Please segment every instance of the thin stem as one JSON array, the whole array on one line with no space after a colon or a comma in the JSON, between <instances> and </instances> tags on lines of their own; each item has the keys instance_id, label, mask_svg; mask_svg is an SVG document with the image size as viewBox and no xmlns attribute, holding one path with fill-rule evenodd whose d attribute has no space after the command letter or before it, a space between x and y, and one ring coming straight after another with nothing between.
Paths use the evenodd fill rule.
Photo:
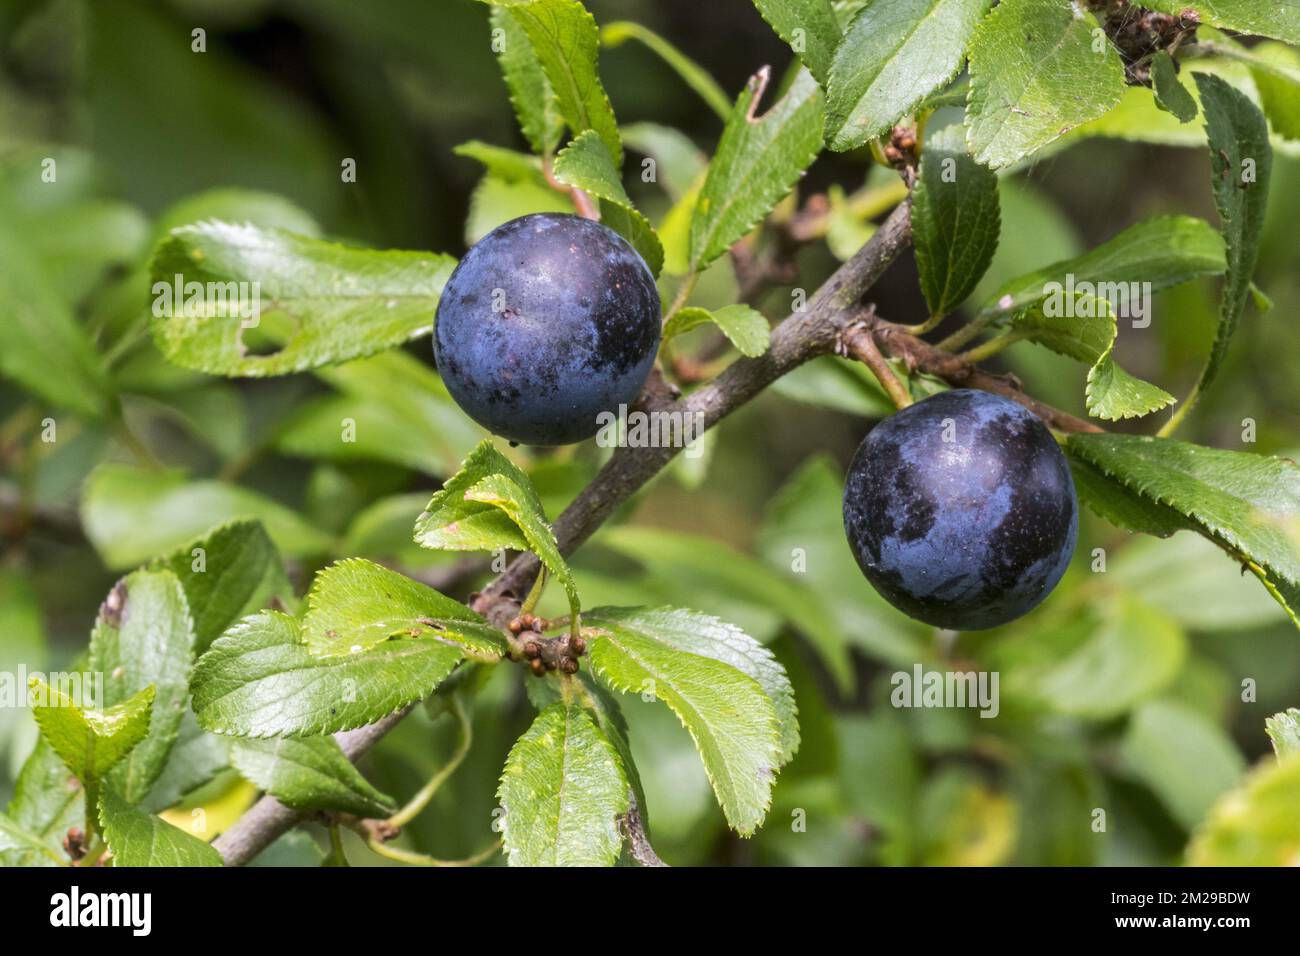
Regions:
<instances>
[{"instance_id":1,"label":"thin stem","mask_svg":"<svg viewBox=\"0 0 1300 956\"><path fill-rule=\"evenodd\" d=\"M131 452L139 464L150 469L157 470L162 469L163 465L147 446L130 428L124 419L119 419L115 430L118 438Z\"/></svg>"},{"instance_id":2,"label":"thin stem","mask_svg":"<svg viewBox=\"0 0 1300 956\"><path fill-rule=\"evenodd\" d=\"M331 856L345 865L347 861L342 842L340 827L337 823L332 823L328 828L329 837L331 849Z\"/></svg>"},{"instance_id":3,"label":"thin stem","mask_svg":"<svg viewBox=\"0 0 1300 956\"><path fill-rule=\"evenodd\" d=\"M967 343L975 338L991 324L996 317L998 313L985 313L978 316L936 344L937 349L948 352L955 352Z\"/></svg>"},{"instance_id":4,"label":"thin stem","mask_svg":"<svg viewBox=\"0 0 1300 956\"><path fill-rule=\"evenodd\" d=\"M931 316L923 322L913 325L905 325L901 327L909 334L917 336L922 336L932 331L940 325L946 317L946 314L938 313Z\"/></svg>"},{"instance_id":5,"label":"thin stem","mask_svg":"<svg viewBox=\"0 0 1300 956\"><path fill-rule=\"evenodd\" d=\"M1200 386L1199 381L1189 393L1180 406L1176 408L1171 416L1156 433L1158 437L1170 437L1179 426L1195 404L1199 396Z\"/></svg>"},{"instance_id":6,"label":"thin stem","mask_svg":"<svg viewBox=\"0 0 1300 956\"><path fill-rule=\"evenodd\" d=\"M482 851L467 858L456 860L442 860L418 852L403 850L383 843L373 838L368 839L366 845L377 854L396 861L415 866L451 868L476 866L491 858L499 851L502 842L499 836L492 844Z\"/></svg>"},{"instance_id":7,"label":"thin stem","mask_svg":"<svg viewBox=\"0 0 1300 956\"><path fill-rule=\"evenodd\" d=\"M536 578L527 596L520 609L520 614L528 613L532 613L544 591L547 576L545 567L540 567Z\"/></svg>"},{"instance_id":8,"label":"thin stem","mask_svg":"<svg viewBox=\"0 0 1300 956\"><path fill-rule=\"evenodd\" d=\"M897 376L893 369L880 351L870 330L863 334L854 336L846 340L845 345L850 355L865 364L878 380L897 409L901 410L914 403L907 388Z\"/></svg>"},{"instance_id":9,"label":"thin stem","mask_svg":"<svg viewBox=\"0 0 1300 956\"><path fill-rule=\"evenodd\" d=\"M977 364L998 353L1007 347L1025 338L1024 330L1011 329L996 336L979 345L960 354L959 358L971 364Z\"/></svg>"},{"instance_id":10,"label":"thin stem","mask_svg":"<svg viewBox=\"0 0 1300 956\"><path fill-rule=\"evenodd\" d=\"M451 695L451 710L458 722L460 736L457 748L449 760L404 807L388 819L388 823L398 827L404 826L424 809L442 785L458 767L469 751L472 741L472 727L459 696Z\"/></svg>"},{"instance_id":11,"label":"thin stem","mask_svg":"<svg viewBox=\"0 0 1300 956\"><path fill-rule=\"evenodd\" d=\"M665 313L665 321L683 308L694 290L699 279L699 272L693 271L684 278L677 288L674 298L669 308Z\"/></svg>"}]
</instances>

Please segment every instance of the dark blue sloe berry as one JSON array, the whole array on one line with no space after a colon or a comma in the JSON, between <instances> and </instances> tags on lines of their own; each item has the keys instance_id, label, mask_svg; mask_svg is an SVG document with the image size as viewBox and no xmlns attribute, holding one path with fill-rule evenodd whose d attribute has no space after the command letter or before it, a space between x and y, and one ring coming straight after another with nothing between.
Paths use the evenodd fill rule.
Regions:
<instances>
[{"instance_id":1,"label":"dark blue sloe berry","mask_svg":"<svg viewBox=\"0 0 1300 956\"><path fill-rule=\"evenodd\" d=\"M1009 399L974 390L953 390L929 397L881 422L866 436L850 464L842 507L848 541L866 578L891 604L912 617L938 627L965 630L993 627L1023 615L1041 602L1063 576L1077 540L1077 499L1067 461L1047 428L1025 408Z\"/></svg>"},{"instance_id":2,"label":"dark blue sloe berry","mask_svg":"<svg viewBox=\"0 0 1300 956\"><path fill-rule=\"evenodd\" d=\"M536 446L571 443L593 436L599 429L598 414L635 400L654 362L660 337L660 302L654 279L644 261L622 237L598 222L570 215L537 213L502 224L475 244L458 265L443 291L437 313L434 341L436 363L452 397L470 417L497 435Z\"/></svg>"}]
</instances>

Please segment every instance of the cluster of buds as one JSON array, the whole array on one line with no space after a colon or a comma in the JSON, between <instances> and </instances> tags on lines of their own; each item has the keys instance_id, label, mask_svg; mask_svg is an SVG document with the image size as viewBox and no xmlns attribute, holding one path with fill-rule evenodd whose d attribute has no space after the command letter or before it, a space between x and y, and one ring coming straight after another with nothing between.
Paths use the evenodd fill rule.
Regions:
<instances>
[{"instance_id":1,"label":"cluster of buds","mask_svg":"<svg viewBox=\"0 0 1300 956\"><path fill-rule=\"evenodd\" d=\"M558 637L546 638L543 633L547 625L546 621L529 613L524 613L508 623L508 629L519 639L518 649L534 674L540 676L557 669L566 674L578 673L579 665L578 660L586 651L586 641L582 636L566 633Z\"/></svg>"},{"instance_id":2,"label":"cluster of buds","mask_svg":"<svg viewBox=\"0 0 1300 956\"><path fill-rule=\"evenodd\" d=\"M1150 85L1150 56L1161 50L1175 51L1183 42L1194 40L1196 30L1200 23L1199 14L1189 7L1176 15L1156 12L1124 0L1103 0L1093 4L1107 34L1125 62L1126 78L1131 85Z\"/></svg>"},{"instance_id":3,"label":"cluster of buds","mask_svg":"<svg viewBox=\"0 0 1300 956\"><path fill-rule=\"evenodd\" d=\"M911 171L915 169L918 160L917 149L918 144L915 126L900 124L892 127L887 141L881 144L881 154L885 164L901 171Z\"/></svg>"}]
</instances>

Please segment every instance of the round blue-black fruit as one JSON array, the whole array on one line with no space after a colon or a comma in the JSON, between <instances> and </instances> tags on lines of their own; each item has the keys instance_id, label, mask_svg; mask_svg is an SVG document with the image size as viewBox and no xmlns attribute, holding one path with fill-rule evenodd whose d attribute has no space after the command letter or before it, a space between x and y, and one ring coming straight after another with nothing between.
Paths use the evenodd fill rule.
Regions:
<instances>
[{"instance_id":1,"label":"round blue-black fruit","mask_svg":"<svg viewBox=\"0 0 1300 956\"><path fill-rule=\"evenodd\" d=\"M1056 441L1038 418L1008 398L965 389L939 393L901 411L877 425L862 442L849 467L843 503L845 529L850 546L866 578L890 603L911 617L941 628L972 630L997 626L1019 617L1038 605L1058 583L1070 560L1077 539L1078 504L1069 467Z\"/></svg>"},{"instance_id":2,"label":"round blue-black fruit","mask_svg":"<svg viewBox=\"0 0 1300 956\"><path fill-rule=\"evenodd\" d=\"M562 214L534 214L507 222L486 235L470 249L449 278L438 305L434 339L435 359L448 391L464 412L493 433L518 442L537 445L567 444L585 439L599 431L598 415L635 400L654 362L660 338L660 301L654 279L643 259L620 235L596 221Z\"/></svg>"}]
</instances>

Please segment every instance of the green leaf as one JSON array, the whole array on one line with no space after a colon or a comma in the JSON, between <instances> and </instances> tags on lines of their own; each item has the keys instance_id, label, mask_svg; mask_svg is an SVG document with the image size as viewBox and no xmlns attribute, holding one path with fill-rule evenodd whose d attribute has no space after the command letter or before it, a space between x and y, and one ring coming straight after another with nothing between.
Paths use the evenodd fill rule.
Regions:
<instances>
[{"instance_id":1,"label":"green leaf","mask_svg":"<svg viewBox=\"0 0 1300 956\"><path fill-rule=\"evenodd\" d=\"M574 137L590 129L598 133L619 168L622 164L622 150L616 119L598 74L599 32L594 18L578 0L486 0L491 3L506 7L527 36L535 56L554 94L560 112Z\"/></svg>"},{"instance_id":2,"label":"green leaf","mask_svg":"<svg viewBox=\"0 0 1300 956\"><path fill-rule=\"evenodd\" d=\"M1189 526L1187 521L1174 510L1135 494L1124 485L1108 477L1082 459L1071 454L1070 464L1075 486L1080 499L1095 513L1115 526L1133 532L1166 537Z\"/></svg>"},{"instance_id":3,"label":"green leaf","mask_svg":"<svg viewBox=\"0 0 1300 956\"><path fill-rule=\"evenodd\" d=\"M39 260L25 246L21 238L6 227L0 229L0 260L5 264L0 273L0 311L5 317L0 323L0 372L55 406L101 419L111 412L113 400L107 376L86 335Z\"/></svg>"},{"instance_id":4,"label":"green leaf","mask_svg":"<svg viewBox=\"0 0 1300 956\"><path fill-rule=\"evenodd\" d=\"M115 867L218 867L223 864L220 855L213 847L156 816L138 810L109 788L100 797L99 819Z\"/></svg>"},{"instance_id":5,"label":"green leaf","mask_svg":"<svg viewBox=\"0 0 1300 956\"><path fill-rule=\"evenodd\" d=\"M415 525L414 540L423 547L438 550L491 551L500 548L528 551L529 543L522 531L506 513L491 504L466 498L466 493L483 478L493 474L505 475L526 492L532 487L526 475L496 449L491 439L484 439L472 451L455 474L445 482L442 489L434 494L424 512L420 514ZM540 512L541 503L534 493L528 505Z\"/></svg>"},{"instance_id":6,"label":"green leaf","mask_svg":"<svg viewBox=\"0 0 1300 956\"><path fill-rule=\"evenodd\" d=\"M546 522L539 502L530 481L524 487L506 474L496 473L483 478L464 494L467 500L490 504L506 513L522 532L528 543L528 549L534 553L548 572L560 582L568 598L571 614L576 618L580 610L580 600L570 568L561 553L552 528Z\"/></svg>"},{"instance_id":7,"label":"green leaf","mask_svg":"<svg viewBox=\"0 0 1300 956\"><path fill-rule=\"evenodd\" d=\"M1008 314L1021 310L1046 297L1053 282L1065 286L1072 275L1074 290L1088 291L1085 282L1091 285L1092 293L1110 301L1113 294L1122 306L1131 296L1123 294L1135 283L1149 283L1153 292L1202 276L1222 273L1225 268L1224 244L1220 235L1204 220L1186 216L1162 216L1149 219L1123 230L1106 242L1081 255L1054 263L1006 282L982 311Z\"/></svg>"},{"instance_id":8,"label":"green leaf","mask_svg":"<svg viewBox=\"0 0 1300 956\"><path fill-rule=\"evenodd\" d=\"M770 345L770 326L765 316L757 310L744 304L734 304L711 312L700 307L689 307L680 309L671 316L665 325L662 339L666 341L705 324L714 323L743 355L754 357L764 354Z\"/></svg>"},{"instance_id":9,"label":"green leaf","mask_svg":"<svg viewBox=\"0 0 1300 956\"><path fill-rule=\"evenodd\" d=\"M976 160L994 168L1004 167L1040 149L1081 124L1099 116L1119 103L1124 91L1123 68L1116 49L1107 41L1100 52L1093 49L1100 29L1095 17L1080 3L1063 3L1058 0L1004 0L976 27L969 51L971 77L966 118L969 145Z\"/></svg>"},{"instance_id":10,"label":"green leaf","mask_svg":"<svg viewBox=\"0 0 1300 956\"><path fill-rule=\"evenodd\" d=\"M556 156L553 173L558 182L581 189L601 202L601 221L625 238L645 261L654 275L658 277L663 265L663 248L648 219L637 210L628 196L620 179L618 170L602 140L594 130L588 130L577 137Z\"/></svg>"},{"instance_id":11,"label":"green leaf","mask_svg":"<svg viewBox=\"0 0 1300 956\"><path fill-rule=\"evenodd\" d=\"M1300 709L1290 708L1286 711L1274 715L1265 720L1266 732L1272 743L1278 757L1292 757L1300 755Z\"/></svg>"},{"instance_id":12,"label":"green leaf","mask_svg":"<svg viewBox=\"0 0 1300 956\"><path fill-rule=\"evenodd\" d=\"M289 509L248 489L214 480L187 481L183 472L146 469L117 463L107 463L97 468L88 478L82 495L81 518L88 537L108 567L121 570L149 561L161 553L169 553L219 523L244 517L260 521L273 541L289 557L304 557L329 552L333 540Z\"/></svg>"},{"instance_id":13,"label":"green leaf","mask_svg":"<svg viewBox=\"0 0 1300 956\"><path fill-rule=\"evenodd\" d=\"M826 119L827 142L832 149L840 151L856 148L888 131L900 119L915 109L925 98L951 80L962 67L969 37L991 4L991 0L868 0L852 21L833 57L827 88Z\"/></svg>"},{"instance_id":14,"label":"green leaf","mask_svg":"<svg viewBox=\"0 0 1300 956\"><path fill-rule=\"evenodd\" d=\"M1198 114L1198 104L1178 78L1175 63L1166 50L1157 50L1151 61L1151 77L1157 106L1177 117L1180 122L1189 122Z\"/></svg>"},{"instance_id":15,"label":"green leaf","mask_svg":"<svg viewBox=\"0 0 1300 956\"><path fill-rule=\"evenodd\" d=\"M297 809L330 811L371 818L385 817L397 808L394 800L371 785L344 754L333 737L323 736L300 739L274 738L265 740L237 739L231 745L230 758L233 765L246 779L287 806Z\"/></svg>"},{"instance_id":16,"label":"green leaf","mask_svg":"<svg viewBox=\"0 0 1300 956\"><path fill-rule=\"evenodd\" d=\"M1081 646L1035 682L1034 690L1054 711L1095 720L1109 719L1126 712L1166 686L1176 677L1187 656L1187 640L1178 625L1166 615L1129 597L1121 596L1107 614L1100 628Z\"/></svg>"},{"instance_id":17,"label":"green leaf","mask_svg":"<svg viewBox=\"0 0 1300 956\"><path fill-rule=\"evenodd\" d=\"M228 626L244 616L265 608L273 599L290 605L295 597L278 551L261 523L255 520L234 520L215 528L153 565L171 571L179 581L193 619L195 653L202 653Z\"/></svg>"},{"instance_id":18,"label":"green leaf","mask_svg":"<svg viewBox=\"0 0 1300 956\"><path fill-rule=\"evenodd\" d=\"M1260 95L1262 106L1274 131L1288 140L1300 140L1300 52L1277 42L1264 42L1249 49L1252 78Z\"/></svg>"},{"instance_id":19,"label":"green leaf","mask_svg":"<svg viewBox=\"0 0 1300 956\"><path fill-rule=\"evenodd\" d=\"M442 289L456 263L452 257L432 253L364 250L296 235L282 230L211 221L175 229L157 248L150 266L154 305L153 334L159 348L171 362L199 371L230 376L264 376L290 373L372 354L429 333ZM244 336L249 329L270 340L275 349L267 355L251 352ZM176 294L177 284L203 284Z\"/></svg>"},{"instance_id":20,"label":"green leaf","mask_svg":"<svg viewBox=\"0 0 1300 956\"><path fill-rule=\"evenodd\" d=\"M524 29L506 9L498 7L490 12L491 29L501 31L502 45L498 59L509 94L523 134L536 153L550 155L558 143L564 126L553 91Z\"/></svg>"},{"instance_id":21,"label":"green leaf","mask_svg":"<svg viewBox=\"0 0 1300 956\"><path fill-rule=\"evenodd\" d=\"M298 621L279 612L264 612L239 622L218 639L198 661L192 674L193 706L200 725L216 733L260 738L276 736L310 737L363 726L431 693L463 659L462 647L436 637L398 638L362 652L345 656L320 657L313 655L302 641Z\"/></svg>"},{"instance_id":22,"label":"green leaf","mask_svg":"<svg viewBox=\"0 0 1300 956\"><path fill-rule=\"evenodd\" d=\"M1204 715L1181 704L1159 700L1146 703L1133 714L1119 750L1125 767L1140 779L1161 799L1176 821L1186 828L1192 827L1202 819L1218 797L1238 784L1245 767L1243 758L1229 737Z\"/></svg>"},{"instance_id":23,"label":"green leaf","mask_svg":"<svg viewBox=\"0 0 1300 956\"><path fill-rule=\"evenodd\" d=\"M483 165L487 173L507 182L525 181L532 182L542 187L547 186L540 158L531 155L477 140L470 140L453 148L452 153L474 159Z\"/></svg>"},{"instance_id":24,"label":"green leaf","mask_svg":"<svg viewBox=\"0 0 1300 956\"><path fill-rule=\"evenodd\" d=\"M1013 321L1013 328L1018 335L1082 362L1092 363L1087 377L1086 404L1090 414L1108 420L1142 416L1174 402L1173 396L1151 384L1131 376L1114 361L1112 354L1118 331L1116 317L1107 300L1090 295L1079 295L1072 298L1062 296L1040 302L1017 314Z\"/></svg>"},{"instance_id":25,"label":"green leaf","mask_svg":"<svg viewBox=\"0 0 1300 956\"><path fill-rule=\"evenodd\" d=\"M690 233L691 270L700 271L751 230L790 190L821 150L823 96L811 74L802 70L785 95L761 117L755 116L757 98L766 84L766 73L753 77L739 96L724 129L693 212Z\"/></svg>"},{"instance_id":26,"label":"green leaf","mask_svg":"<svg viewBox=\"0 0 1300 956\"><path fill-rule=\"evenodd\" d=\"M1213 541L1254 573L1300 627L1300 467L1284 459L1203 447L1171 439L1126 435L1071 435L1069 451L1142 498L1167 507L1184 516L1199 533Z\"/></svg>"},{"instance_id":27,"label":"green leaf","mask_svg":"<svg viewBox=\"0 0 1300 956\"><path fill-rule=\"evenodd\" d=\"M1214 805L1205 821L1198 829L1186 853L1186 863L1190 866L1261 866L1282 867L1295 866L1297 848L1300 844L1300 814L1295 813L1300 800L1300 760L1290 759L1276 762L1263 760L1247 777L1242 786L1223 795Z\"/></svg>"},{"instance_id":28,"label":"green leaf","mask_svg":"<svg viewBox=\"0 0 1300 956\"><path fill-rule=\"evenodd\" d=\"M683 651L660 635L608 620L589 637L589 657L595 673L614 690L654 696L668 705L693 737L718 800L730 825L745 837L752 834L767 813L776 772L781 762L780 727L774 703L756 680L727 663Z\"/></svg>"},{"instance_id":29,"label":"green leaf","mask_svg":"<svg viewBox=\"0 0 1300 956\"><path fill-rule=\"evenodd\" d=\"M605 47L614 48L630 40L637 40L657 55L685 81L719 116L725 120L731 107L727 95L707 71L660 35L640 24L629 21L615 21L604 25L600 30L600 40Z\"/></svg>"},{"instance_id":30,"label":"green leaf","mask_svg":"<svg viewBox=\"0 0 1300 956\"><path fill-rule=\"evenodd\" d=\"M44 865L63 865L65 860L37 835L30 833L4 814L0 814L0 859L5 859L6 855L21 854L35 854L42 858Z\"/></svg>"},{"instance_id":31,"label":"green leaf","mask_svg":"<svg viewBox=\"0 0 1300 956\"><path fill-rule=\"evenodd\" d=\"M1211 155L1212 184L1225 242L1227 268L1220 306L1220 321L1212 349L1196 388L1198 395L1215 379L1249 297L1266 211L1273 155L1264 116L1246 96L1215 75L1196 73L1195 78L1200 96Z\"/></svg>"},{"instance_id":32,"label":"green leaf","mask_svg":"<svg viewBox=\"0 0 1300 956\"><path fill-rule=\"evenodd\" d=\"M807 68L820 84L825 85L831 69L832 58L841 40L842 32L830 0L753 0L762 16L780 37L791 46Z\"/></svg>"},{"instance_id":33,"label":"green leaf","mask_svg":"<svg viewBox=\"0 0 1300 956\"><path fill-rule=\"evenodd\" d=\"M144 740L149 731L154 692L150 686L117 706L100 709L82 708L66 695L36 677L31 682L34 699L33 714L43 736L69 769L85 787L91 788L126 757L132 748Z\"/></svg>"},{"instance_id":34,"label":"green leaf","mask_svg":"<svg viewBox=\"0 0 1300 956\"><path fill-rule=\"evenodd\" d=\"M680 608L623 608L603 607L586 612L583 623L592 627L620 627L646 634L683 652L714 659L735 668L757 681L774 706L780 729L782 766L790 761L798 750L800 739L794 691L784 669L769 650L736 626L707 614Z\"/></svg>"},{"instance_id":35,"label":"green leaf","mask_svg":"<svg viewBox=\"0 0 1300 956\"><path fill-rule=\"evenodd\" d=\"M997 177L992 171L969 158L960 139L960 127L948 127L926 142L912 199L911 222L920 282L931 315L947 315L970 295L991 263L998 244L1000 228L1000 210Z\"/></svg>"},{"instance_id":36,"label":"green leaf","mask_svg":"<svg viewBox=\"0 0 1300 956\"><path fill-rule=\"evenodd\" d=\"M85 828L83 791L81 785L49 743L41 737L19 773L7 812L10 819L28 834L38 837L52 853L62 859L61 841L70 827ZM53 865L49 856L32 850L0 850L0 866L36 866Z\"/></svg>"},{"instance_id":37,"label":"green leaf","mask_svg":"<svg viewBox=\"0 0 1300 956\"><path fill-rule=\"evenodd\" d=\"M1190 0L1145 0L1144 5L1151 9L1177 16L1187 10L1195 11L1202 23L1243 33L1272 37L1300 46L1300 8L1285 0L1264 4L1257 0Z\"/></svg>"},{"instance_id":38,"label":"green leaf","mask_svg":"<svg viewBox=\"0 0 1300 956\"><path fill-rule=\"evenodd\" d=\"M168 570L141 571L130 574L115 585L100 609L91 637L89 664L91 671L104 675L104 707L123 704L150 688L151 710L148 733L113 772L110 781L132 805L141 801L162 771L179 730L189 694L188 679L194 656L195 634L185 593L177 576Z\"/></svg>"},{"instance_id":39,"label":"green leaf","mask_svg":"<svg viewBox=\"0 0 1300 956\"><path fill-rule=\"evenodd\" d=\"M668 603L688 598L705 603L706 610L736 621L750 631L773 631L786 622L806 637L842 691L850 691L854 679L844 629L809 586L781 574L753 558L713 538L661 529L625 525L603 529L597 542L644 566L654 577L652 599ZM839 541L844 541L841 520L836 512Z\"/></svg>"},{"instance_id":40,"label":"green leaf","mask_svg":"<svg viewBox=\"0 0 1300 956\"><path fill-rule=\"evenodd\" d=\"M415 580L364 559L348 559L336 563L318 573L307 598L308 610L302 621L303 638L311 654L319 656L350 655L382 645L391 638L434 637L464 645L466 655L480 659L499 660L506 646L502 633L464 605Z\"/></svg>"},{"instance_id":41,"label":"green leaf","mask_svg":"<svg viewBox=\"0 0 1300 956\"><path fill-rule=\"evenodd\" d=\"M630 810L629 785L616 749L588 712L571 699L549 704L512 748L505 763L498 795L505 812L502 829L505 849L511 866L610 866L617 860L622 844L619 817Z\"/></svg>"}]
</instances>

